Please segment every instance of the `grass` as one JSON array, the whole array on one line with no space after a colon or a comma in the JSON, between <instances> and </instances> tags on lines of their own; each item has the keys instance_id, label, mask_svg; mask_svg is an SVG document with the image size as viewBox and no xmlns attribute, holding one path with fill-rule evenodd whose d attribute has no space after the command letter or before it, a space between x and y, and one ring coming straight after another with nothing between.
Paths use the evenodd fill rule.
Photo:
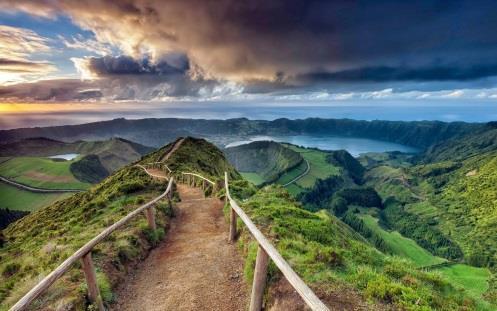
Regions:
<instances>
[{"instance_id":1,"label":"grass","mask_svg":"<svg viewBox=\"0 0 497 311\"><path fill-rule=\"evenodd\" d=\"M0 175L26 185L42 188L51 189L85 189L90 188L91 184L79 181L74 177L70 171L70 164L74 161L59 161L47 158L37 157L17 157L0 164Z\"/></svg>"},{"instance_id":2,"label":"grass","mask_svg":"<svg viewBox=\"0 0 497 311\"><path fill-rule=\"evenodd\" d=\"M296 195L306 189L311 189L318 179L324 179L334 175L339 175L341 170L337 167L332 165L326 159L328 153L324 151L303 148L292 145L284 145L301 154L303 158L309 162L310 170L307 174L295 182L295 186L289 187L290 194ZM307 166L305 162L303 163L280 177L276 183L279 184L284 184L290 181L294 178L302 174L306 170Z\"/></svg>"},{"instance_id":3,"label":"grass","mask_svg":"<svg viewBox=\"0 0 497 311\"><path fill-rule=\"evenodd\" d=\"M363 299L371 304L380 303L388 305L400 310L492 310L491 306L481 305L466 290L456 288L441 273L417 269L412 261L395 256L389 256L379 252L353 231L335 217L324 211L314 213L305 210L281 187L272 186L260 189L256 194L242 204L245 211L276 247L281 254L310 287L319 292L340 294L350 289L361 291ZM245 277L250 281L253 274L254 254L253 240L247 230L242 226L240 245L246 255ZM270 270L270 282L278 279L278 273L274 266ZM327 294L322 294L325 301Z\"/></svg>"},{"instance_id":4,"label":"grass","mask_svg":"<svg viewBox=\"0 0 497 311\"><path fill-rule=\"evenodd\" d=\"M240 172L241 175L247 180L255 185L259 185L265 182L264 178L260 175L256 173L250 172Z\"/></svg>"},{"instance_id":5,"label":"grass","mask_svg":"<svg viewBox=\"0 0 497 311\"><path fill-rule=\"evenodd\" d=\"M460 286L465 289L469 292L475 297L479 297L487 291L489 287L488 282L491 275L488 269L484 268L479 268L463 264L455 264L450 266L438 268L437 271L441 272L444 276L452 282Z\"/></svg>"},{"instance_id":6,"label":"grass","mask_svg":"<svg viewBox=\"0 0 497 311\"><path fill-rule=\"evenodd\" d=\"M72 195L71 193L36 193L20 189L13 186L2 183L0 183L0 194L1 192L0 208L7 208L11 210L34 211L49 205L58 200L66 198Z\"/></svg>"},{"instance_id":7,"label":"grass","mask_svg":"<svg viewBox=\"0 0 497 311\"><path fill-rule=\"evenodd\" d=\"M359 216L364 222L366 226L381 237L385 242L388 249L395 255L409 259L413 261L417 267L427 266L437 264L447 260L433 255L419 245L414 241L401 235L400 233L396 231L390 232L383 229L378 223L378 219L368 214L363 214Z\"/></svg>"}]
</instances>

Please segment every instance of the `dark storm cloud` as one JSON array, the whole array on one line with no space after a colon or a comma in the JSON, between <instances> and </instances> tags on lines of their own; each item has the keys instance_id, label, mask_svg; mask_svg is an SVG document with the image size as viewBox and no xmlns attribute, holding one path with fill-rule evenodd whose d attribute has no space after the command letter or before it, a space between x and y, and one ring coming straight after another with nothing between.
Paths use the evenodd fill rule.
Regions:
<instances>
[{"instance_id":1,"label":"dark storm cloud","mask_svg":"<svg viewBox=\"0 0 497 311\"><path fill-rule=\"evenodd\" d=\"M7 10L18 9L43 16L67 14L81 27L93 31L99 41L119 47L126 57L110 57L86 59L86 68L95 76L114 82L108 86L116 90L116 98L149 98L157 95L188 96L198 94L203 87L213 87L217 80L228 80L240 82L246 86L246 92L271 92L277 90L304 91L318 84L332 91L336 83L368 87L375 83L383 87L387 83L429 82L448 81L461 82L470 87L483 79L497 75L495 59L497 52L497 13L495 1L488 0L416 1L381 0L375 1L269 0L173 0L161 1L139 0L107 1L102 0L32 1L3 0L0 6ZM166 57L178 50L176 64ZM202 68L203 75L192 75L192 68ZM141 90L137 85L148 86L148 91Z\"/></svg>"},{"instance_id":2,"label":"dark storm cloud","mask_svg":"<svg viewBox=\"0 0 497 311\"><path fill-rule=\"evenodd\" d=\"M219 84L217 80L205 78L201 73L190 67L190 62L186 55L179 53L169 53L164 55L156 62L151 61L148 57L137 60L129 56L122 55L118 56L90 57L82 59L73 59L79 71L86 77L98 78L98 84L103 88L115 94L114 99L119 100L141 99L143 100L164 97L173 97L198 96L201 89L207 93L213 88Z\"/></svg>"},{"instance_id":3,"label":"dark storm cloud","mask_svg":"<svg viewBox=\"0 0 497 311\"><path fill-rule=\"evenodd\" d=\"M104 77L126 75L144 75L159 76L182 75L186 74L190 68L188 58L184 55L177 55L175 58L175 64L170 64L164 59L155 64L154 64L147 58L140 60L136 60L131 57L122 55L117 57L108 56L100 57L92 57L87 59L87 69L96 75Z\"/></svg>"},{"instance_id":4,"label":"dark storm cloud","mask_svg":"<svg viewBox=\"0 0 497 311\"><path fill-rule=\"evenodd\" d=\"M413 68L393 67L384 66L378 67L369 67L347 70L336 72L315 72L299 75L294 80L307 83L322 82L374 82L397 81L465 81L489 77L497 75L497 64L484 65L467 67L462 65L460 66L437 66L417 69Z\"/></svg>"}]
</instances>

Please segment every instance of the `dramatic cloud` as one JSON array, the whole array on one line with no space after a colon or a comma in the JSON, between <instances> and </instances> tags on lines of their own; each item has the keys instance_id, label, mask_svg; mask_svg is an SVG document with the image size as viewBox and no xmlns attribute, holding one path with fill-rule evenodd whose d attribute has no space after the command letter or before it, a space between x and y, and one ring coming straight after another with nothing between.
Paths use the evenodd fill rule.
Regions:
<instances>
[{"instance_id":1,"label":"dramatic cloud","mask_svg":"<svg viewBox=\"0 0 497 311\"><path fill-rule=\"evenodd\" d=\"M290 96L302 93L336 93L335 98L354 98L353 92L371 94L372 99L383 96L382 90L424 92L473 88L491 88L495 86L497 45L497 11L493 0L417 1L381 0L377 1L275 0L217 0L169 0L165 1L135 0L110 1L100 0L68 0L62 1L40 0L2 0L0 6L5 12L21 11L54 20L60 15L68 16L80 27L93 33L92 39L75 36L60 38L66 48L90 51L101 57L76 57L72 59L83 79L93 81L104 97L116 100L139 99L166 99L170 97L211 97L215 94L276 94L280 96ZM35 50L46 50L47 43L32 32L33 40L27 40L40 47ZM28 54L20 54L24 61ZM24 53L14 50L10 53ZM50 65L40 63L36 66Z\"/></svg>"},{"instance_id":2,"label":"dramatic cloud","mask_svg":"<svg viewBox=\"0 0 497 311\"><path fill-rule=\"evenodd\" d=\"M99 42L93 39L86 39L79 35L75 36L70 39L66 39L65 37L59 35L58 37L67 48L74 49L84 50L103 56L108 55L113 53L112 47L107 44Z\"/></svg>"},{"instance_id":3,"label":"dramatic cloud","mask_svg":"<svg viewBox=\"0 0 497 311\"><path fill-rule=\"evenodd\" d=\"M54 80L44 80L31 83L19 83L14 85L4 86L0 86L0 98L4 101L11 101L15 102L21 99L29 101L69 101L77 99L84 100L97 99L102 96L101 92L93 89L96 86L91 82L87 82L76 79L58 79Z\"/></svg>"},{"instance_id":4,"label":"dramatic cloud","mask_svg":"<svg viewBox=\"0 0 497 311\"><path fill-rule=\"evenodd\" d=\"M0 63L0 83L13 83L35 78L45 75L56 70L54 66L47 62L34 61L29 59L31 55L39 53L48 52L50 49L47 42L48 40L38 35L34 32L30 30L2 25L0 25L0 44L1 48Z\"/></svg>"}]
</instances>

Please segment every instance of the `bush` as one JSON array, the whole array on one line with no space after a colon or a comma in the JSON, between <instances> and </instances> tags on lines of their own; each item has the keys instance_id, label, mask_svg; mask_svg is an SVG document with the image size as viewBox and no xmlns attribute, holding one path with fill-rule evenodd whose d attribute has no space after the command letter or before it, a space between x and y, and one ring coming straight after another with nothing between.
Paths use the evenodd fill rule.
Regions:
<instances>
[{"instance_id":1,"label":"bush","mask_svg":"<svg viewBox=\"0 0 497 311\"><path fill-rule=\"evenodd\" d=\"M164 238L165 234L165 232L163 228L159 228L155 230L152 229L147 227L143 229L143 232L147 240L152 246L152 247L156 247L160 241Z\"/></svg>"},{"instance_id":2,"label":"bush","mask_svg":"<svg viewBox=\"0 0 497 311\"><path fill-rule=\"evenodd\" d=\"M20 270L21 266L19 263L8 263L4 268L2 272L2 275L7 278L12 276L18 272Z\"/></svg>"}]
</instances>

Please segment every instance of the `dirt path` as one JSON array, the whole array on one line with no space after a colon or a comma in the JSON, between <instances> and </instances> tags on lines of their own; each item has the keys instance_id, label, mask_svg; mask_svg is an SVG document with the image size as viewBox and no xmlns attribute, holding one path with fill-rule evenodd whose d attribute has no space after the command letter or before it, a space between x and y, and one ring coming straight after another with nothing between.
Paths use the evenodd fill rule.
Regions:
<instances>
[{"instance_id":1,"label":"dirt path","mask_svg":"<svg viewBox=\"0 0 497 311\"><path fill-rule=\"evenodd\" d=\"M116 302L110 310L246 310L247 302L247 288L243 279L242 262L233 245L227 244L227 237L228 229L222 213L222 204L219 200L211 198L203 199L203 195L200 190L183 185L177 185L182 200L175 209L176 215L173 220L165 241L157 248L152 251L149 256L130 277L128 282L118 289Z\"/></svg>"},{"instance_id":2,"label":"dirt path","mask_svg":"<svg viewBox=\"0 0 497 311\"><path fill-rule=\"evenodd\" d=\"M160 161L160 162L164 162L168 160L171 155L179 148L185 139L186 138L181 138L181 139L177 141L173 147Z\"/></svg>"}]
</instances>

